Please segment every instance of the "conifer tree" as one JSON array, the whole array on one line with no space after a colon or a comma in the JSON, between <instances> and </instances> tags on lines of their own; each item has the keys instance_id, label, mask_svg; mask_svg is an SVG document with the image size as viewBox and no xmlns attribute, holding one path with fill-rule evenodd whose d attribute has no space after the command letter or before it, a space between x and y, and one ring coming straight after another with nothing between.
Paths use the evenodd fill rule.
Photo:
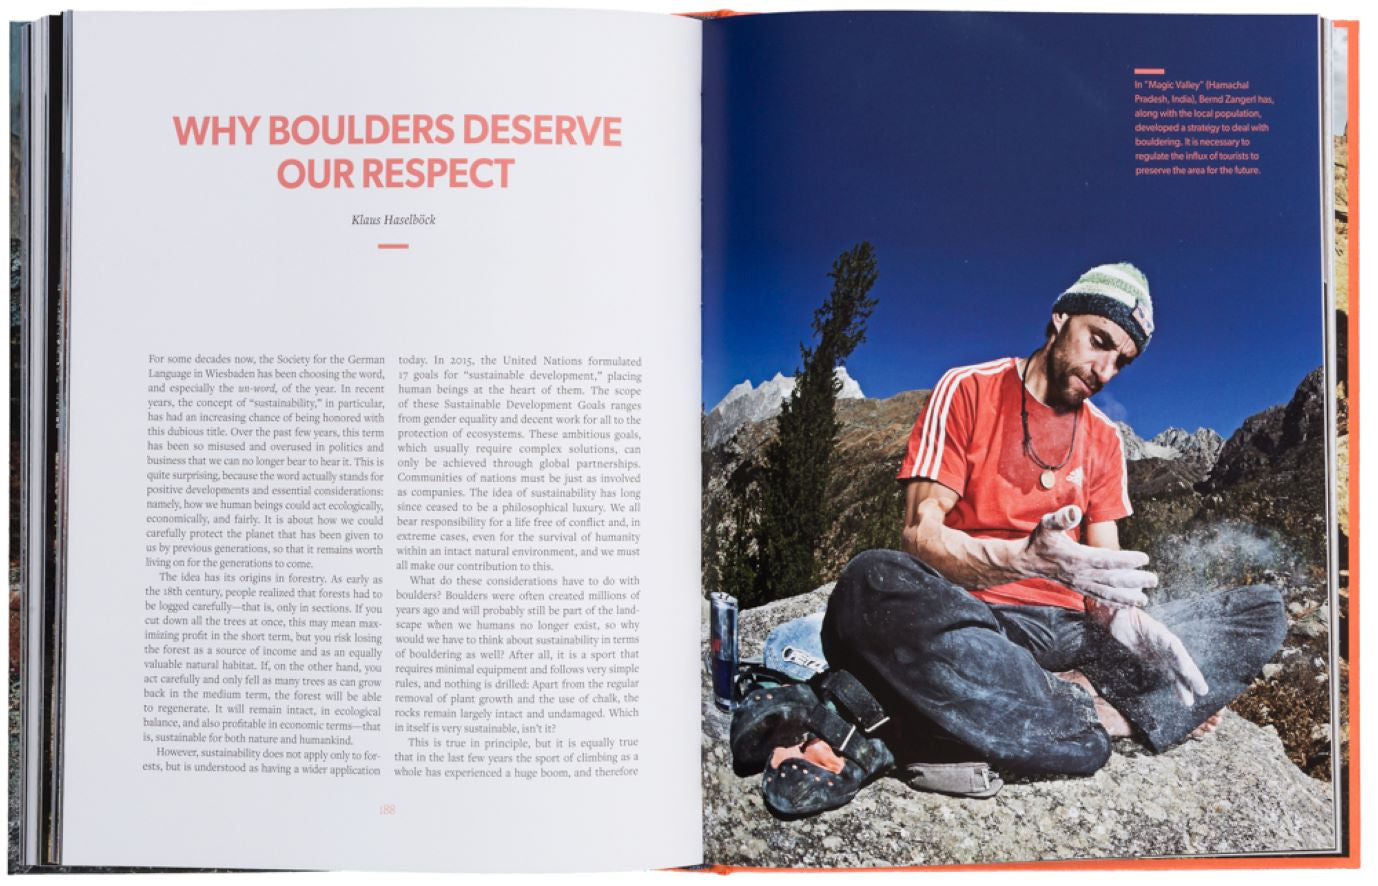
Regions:
<instances>
[{"instance_id":1,"label":"conifer tree","mask_svg":"<svg viewBox=\"0 0 1378 886\"><path fill-rule=\"evenodd\" d=\"M877 276L874 249L864 241L836 258L828 275L834 281L830 296L814 313L812 327L816 341L812 347L800 344L802 364L793 393L785 402L778 420L778 435L767 448L758 489L760 510L756 528L756 602L766 602L810 590L818 584L817 550L831 519L826 497L837 430L834 408L840 385L833 372L865 338L865 325L877 302L868 296Z\"/></svg>"}]
</instances>

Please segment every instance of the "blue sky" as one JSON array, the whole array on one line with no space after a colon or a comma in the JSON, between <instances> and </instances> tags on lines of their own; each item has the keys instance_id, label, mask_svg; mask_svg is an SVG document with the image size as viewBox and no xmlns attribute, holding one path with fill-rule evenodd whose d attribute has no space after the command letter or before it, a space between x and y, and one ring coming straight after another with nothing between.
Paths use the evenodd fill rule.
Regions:
<instances>
[{"instance_id":1,"label":"blue sky","mask_svg":"<svg viewBox=\"0 0 1378 886\"><path fill-rule=\"evenodd\" d=\"M1304 375L1323 361L1315 20L1307 17L869 13L745 16L711 23L705 29L704 124L704 402L710 407L735 383L794 371L813 310L828 293L827 269L837 253L864 239L875 245L880 270L867 340L846 364L870 397L930 386L951 366L1029 353L1039 346L1052 301L1088 266L1130 260L1147 273L1153 290L1158 330L1146 354L1095 398L1102 407L1148 437L1170 425L1214 428L1227 436L1249 415L1287 399ZM1255 136L1262 176L1134 178L1133 67L1164 67L1167 78L1245 79L1277 103L1266 111L1270 132Z\"/></svg>"}]
</instances>

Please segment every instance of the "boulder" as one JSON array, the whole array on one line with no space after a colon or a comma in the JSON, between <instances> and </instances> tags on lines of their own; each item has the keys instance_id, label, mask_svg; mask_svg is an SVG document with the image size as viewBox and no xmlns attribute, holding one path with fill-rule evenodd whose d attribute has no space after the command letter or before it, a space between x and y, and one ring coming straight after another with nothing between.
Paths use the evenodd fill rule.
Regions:
<instances>
[{"instance_id":1,"label":"boulder","mask_svg":"<svg viewBox=\"0 0 1378 886\"><path fill-rule=\"evenodd\" d=\"M793 822L777 819L763 806L759 776L739 778L733 775L727 739L730 715L715 708L706 675L703 683L702 756L703 770L705 862L716 864L781 867L854 867L964 864L1065 859L1230 854L1327 849L1335 844L1330 784L1310 778L1288 760L1276 733L1228 712L1212 734L1155 756L1130 740L1118 741L1109 764L1089 778L1005 776L1007 786L992 800L967 800L914 791L896 779L883 778L866 787L848 807ZM831 586L740 613L741 655L756 658L771 626L824 608Z\"/></svg>"}]
</instances>

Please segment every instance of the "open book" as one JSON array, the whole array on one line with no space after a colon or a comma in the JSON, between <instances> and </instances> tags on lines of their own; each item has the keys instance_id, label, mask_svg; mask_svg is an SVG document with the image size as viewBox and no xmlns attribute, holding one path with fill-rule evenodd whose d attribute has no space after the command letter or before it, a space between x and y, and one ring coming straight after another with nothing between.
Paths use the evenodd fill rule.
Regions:
<instances>
[{"instance_id":1,"label":"open book","mask_svg":"<svg viewBox=\"0 0 1378 886\"><path fill-rule=\"evenodd\" d=\"M592 870L703 864L779 868L1275 855L1279 864L1345 865L1357 850L1349 827L1350 384L1347 28L1314 18L820 12L708 19L552 10L67 14L16 29L16 426L22 752L19 865L301 869ZM1151 555L1167 604L1216 587L1267 584L1287 631L1207 734L1152 755L1132 738L1110 743L1085 684L1047 684L1085 713L1106 754L1084 779L987 762L1004 791L982 800L904 768L905 689L862 679L894 722L854 795L795 815L763 780L857 766L846 737L733 772L732 713L751 683L716 700L708 664L759 660L767 634L828 609L823 635L791 641L796 665L833 653L839 630L828 599L843 565L866 549L910 550L916 490L983 550L1019 552L1034 527L953 523L987 476L949 442L984 409L962 399L957 378L1013 372L1028 456L1044 488L1087 492L1064 537ZM740 633L706 628L710 594L734 597Z\"/></svg>"}]
</instances>

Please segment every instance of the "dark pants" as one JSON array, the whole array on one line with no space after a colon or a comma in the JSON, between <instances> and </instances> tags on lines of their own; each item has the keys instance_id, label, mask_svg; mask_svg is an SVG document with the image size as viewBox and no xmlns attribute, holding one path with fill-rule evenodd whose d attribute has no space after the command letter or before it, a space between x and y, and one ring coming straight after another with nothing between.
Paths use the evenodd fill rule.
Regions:
<instances>
[{"instance_id":1,"label":"dark pants","mask_svg":"<svg viewBox=\"0 0 1378 886\"><path fill-rule=\"evenodd\" d=\"M1058 607L987 605L922 562L899 551L877 550L861 554L847 565L830 598L822 629L823 649L831 666L851 672L875 695L892 718L883 735L900 761L972 756L1013 772L1091 774L1108 760L1111 742L1099 723L1089 694L1049 672L1077 669L1122 713L1152 749L1159 752L1181 741L1194 728L1245 690L1281 645L1287 624L1279 591L1266 585L1237 588L1148 607L1148 611L1181 639L1206 678L1210 691L1190 707L1182 704L1173 685L1080 613Z\"/></svg>"}]
</instances>

